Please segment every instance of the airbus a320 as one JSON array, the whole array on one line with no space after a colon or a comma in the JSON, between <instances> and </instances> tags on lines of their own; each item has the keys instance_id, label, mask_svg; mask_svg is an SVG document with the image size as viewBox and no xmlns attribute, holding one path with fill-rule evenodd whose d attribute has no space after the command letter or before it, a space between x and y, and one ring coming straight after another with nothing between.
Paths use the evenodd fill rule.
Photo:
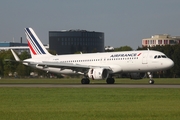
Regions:
<instances>
[{"instance_id":1,"label":"airbus a320","mask_svg":"<svg viewBox=\"0 0 180 120\"><path fill-rule=\"evenodd\" d=\"M152 72L169 69L174 66L174 62L163 53L158 51L150 50L124 51L126 52L111 52L97 53L79 54L57 55L53 55L48 52L32 28L25 28L25 32L27 40L31 55L31 58L23 60L23 64L32 67L40 69L49 72L63 74L81 74L85 76L81 79L81 84L88 84L90 83L90 79L96 80L101 79L105 79L107 84L114 84L116 80L112 77L117 74L128 74L131 79L141 79L146 74L144 73L148 73L150 79L149 82L150 84L154 84L154 80L152 78ZM21 61L20 60L13 50L11 50L16 60L17 61Z\"/></svg>"}]
</instances>

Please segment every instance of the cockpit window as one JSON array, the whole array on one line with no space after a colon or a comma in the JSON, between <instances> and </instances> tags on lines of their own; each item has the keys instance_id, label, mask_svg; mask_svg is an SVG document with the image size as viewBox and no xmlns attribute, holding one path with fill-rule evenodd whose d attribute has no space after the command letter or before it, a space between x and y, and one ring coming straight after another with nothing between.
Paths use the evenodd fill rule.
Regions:
<instances>
[{"instance_id":1,"label":"cockpit window","mask_svg":"<svg viewBox=\"0 0 180 120\"><path fill-rule=\"evenodd\" d=\"M162 58L168 58L164 55L161 55Z\"/></svg>"},{"instance_id":2,"label":"cockpit window","mask_svg":"<svg viewBox=\"0 0 180 120\"><path fill-rule=\"evenodd\" d=\"M163 55L156 55L155 54L154 59L164 58L167 58L167 56Z\"/></svg>"}]
</instances>

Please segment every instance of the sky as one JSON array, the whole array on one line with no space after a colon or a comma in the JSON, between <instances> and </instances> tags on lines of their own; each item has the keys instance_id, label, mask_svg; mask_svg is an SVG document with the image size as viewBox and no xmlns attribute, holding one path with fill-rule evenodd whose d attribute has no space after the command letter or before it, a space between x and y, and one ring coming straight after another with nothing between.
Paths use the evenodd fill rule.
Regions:
<instances>
[{"instance_id":1,"label":"sky","mask_svg":"<svg viewBox=\"0 0 180 120\"><path fill-rule=\"evenodd\" d=\"M24 28L28 27L32 27L39 37L44 44L49 44L49 31L56 31L64 30L77 29L100 32L103 32L105 36L105 46L121 47L122 46L129 46L135 49L142 46L142 38L149 38L153 35L158 34L169 34L172 36L180 36L180 0L50 0L0 0L0 42L13 42L20 42L20 38L22 37L25 44L26 40L24 32Z\"/></svg>"}]
</instances>

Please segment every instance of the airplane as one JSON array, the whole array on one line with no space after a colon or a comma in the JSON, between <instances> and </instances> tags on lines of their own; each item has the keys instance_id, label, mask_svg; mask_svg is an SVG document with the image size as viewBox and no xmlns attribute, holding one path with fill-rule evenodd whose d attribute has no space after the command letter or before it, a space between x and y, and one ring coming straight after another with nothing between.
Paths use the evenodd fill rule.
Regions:
<instances>
[{"instance_id":1,"label":"airplane","mask_svg":"<svg viewBox=\"0 0 180 120\"><path fill-rule=\"evenodd\" d=\"M81 79L81 84L88 84L90 83L90 79L95 80L106 79L106 83L109 84L114 84L116 80L112 77L117 74L124 74L122 73L128 74L131 79L142 79L146 73L146 71L150 79L148 84L154 84L154 81L152 76L152 72L170 69L170 68L174 66L174 62L163 53L158 51L150 50L125 51L121 52L113 52L93 53L79 54L57 55L53 55L49 53L40 40L32 28L25 28L25 32L28 44L30 50L31 58L23 60L22 63L25 65L43 70L49 72L63 74L81 74L85 76ZM20 60L13 50L11 49L12 54L13 54L16 61L20 61Z\"/></svg>"}]
</instances>

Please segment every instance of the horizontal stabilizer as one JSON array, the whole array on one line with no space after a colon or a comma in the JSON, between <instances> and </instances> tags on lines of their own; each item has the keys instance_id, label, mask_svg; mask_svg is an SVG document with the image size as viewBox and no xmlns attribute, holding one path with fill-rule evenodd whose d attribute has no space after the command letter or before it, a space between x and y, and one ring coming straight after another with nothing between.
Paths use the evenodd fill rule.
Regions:
<instances>
[{"instance_id":1,"label":"horizontal stabilizer","mask_svg":"<svg viewBox=\"0 0 180 120\"><path fill-rule=\"evenodd\" d=\"M11 48L11 51L16 61L20 62L20 59L19 58L13 50Z\"/></svg>"}]
</instances>

